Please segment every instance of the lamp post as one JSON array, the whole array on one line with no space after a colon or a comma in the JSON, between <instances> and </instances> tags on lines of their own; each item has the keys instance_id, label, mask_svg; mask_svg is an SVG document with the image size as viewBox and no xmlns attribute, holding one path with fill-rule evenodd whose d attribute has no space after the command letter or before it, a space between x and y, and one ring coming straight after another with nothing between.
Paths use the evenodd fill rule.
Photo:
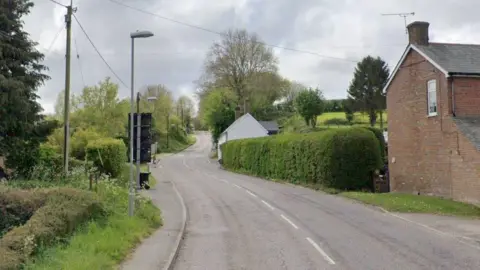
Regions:
<instances>
[{"instance_id":1,"label":"lamp post","mask_svg":"<svg viewBox=\"0 0 480 270\"><path fill-rule=\"evenodd\" d=\"M128 212L129 216L133 216L134 212L134 197L135 193L133 180L134 176L133 159L133 146L134 124L134 40L137 38L147 38L153 36L153 33L148 31L138 31L130 34L131 40L131 98L130 103L131 101L130 125L130 152L129 150L130 158L130 168L129 191L129 201ZM137 124L140 125L140 123Z\"/></svg>"}]
</instances>

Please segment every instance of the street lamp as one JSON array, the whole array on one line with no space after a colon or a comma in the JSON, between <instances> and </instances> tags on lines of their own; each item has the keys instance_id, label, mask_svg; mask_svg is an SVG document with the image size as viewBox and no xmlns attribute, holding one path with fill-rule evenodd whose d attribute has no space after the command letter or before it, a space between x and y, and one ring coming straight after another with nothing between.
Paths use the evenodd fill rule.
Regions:
<instances>
[{"instance_id":1,"label":"street lamp","mask_svg":"<svg viewBox=\"0 0 480 270\"><path fill-rule=\"evenodd\" d=\"M130 168L129 191L129 205L128 210L129 216L133 216L134 210L134 195L135 193L133 181L134 176L133 159L133 146L134 124L134 40L137 38L147 38L153 36L153 33L148 31L137 31L130 34L131 40L131 98L130 103L131 101L130 128ZM137 124L140 125L140 123Z\"/></svg>"}]
</instances>

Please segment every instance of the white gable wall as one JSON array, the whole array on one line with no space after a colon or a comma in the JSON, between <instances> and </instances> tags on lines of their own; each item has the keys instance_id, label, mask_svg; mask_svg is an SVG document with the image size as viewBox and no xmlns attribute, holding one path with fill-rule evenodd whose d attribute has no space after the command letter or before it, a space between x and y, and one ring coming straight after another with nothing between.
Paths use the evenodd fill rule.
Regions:
<instances>
[{"instance_id":1,"label":"white gable wall","mask_svg":"<svg viewBox=\"0 0 480 270\"><path fill-rule=\"evenodd\" d=\"M229 126L225 132L220 135L218 142L218 159L222 159L221 148L221 144L226 143L224 142L235 140L249 138L263 137L268 136L268 132L254 117L249 114L246 114L241 117L230 126Z\"/></svg>"}]
</instances>

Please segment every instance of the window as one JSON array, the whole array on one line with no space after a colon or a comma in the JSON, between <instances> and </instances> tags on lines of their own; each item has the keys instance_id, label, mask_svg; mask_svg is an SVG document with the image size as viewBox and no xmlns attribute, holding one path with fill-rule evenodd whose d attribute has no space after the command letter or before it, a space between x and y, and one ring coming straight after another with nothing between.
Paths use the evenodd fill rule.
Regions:
<instances>
[{"instance_id":1,"label":"window","mask_svg":"<svg viewBox=\"0 0 480 270\"><path fill-rule=\"evenodd\" d=\"M428 114L429 116L433 116L437 115L437 95L436 80L432 80L428 81L427 101L428 109Z\"/></svg>"}]
</instances>

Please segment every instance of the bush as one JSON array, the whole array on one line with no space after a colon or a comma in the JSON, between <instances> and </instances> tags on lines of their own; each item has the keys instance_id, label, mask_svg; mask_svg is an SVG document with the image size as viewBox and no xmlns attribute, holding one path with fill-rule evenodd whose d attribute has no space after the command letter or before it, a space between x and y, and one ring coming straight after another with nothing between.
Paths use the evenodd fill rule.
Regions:
<instances>
[{"instance_id":1,"label":"bush","mask_svg":"<svg viewBox=\"0 0 480 270\"><path fill-rule=\"evenodd\" d=\"M310 185L320 184L325 187L349 190L357 190L372 187L372 172L382 166L379 143L372 132L362 128L340 128L320 132L303 134L293 134L231 141L222 145L222 157L224 166L230 169L244 171L260 176L276 179L288 180L294 183Z\"/></svg>"},{"instance_id":2,"label":"bush","mask_svg":"<svg viewBox=\"0 0 480 270\"><path fill-rule=\"evenodd\" d=\"M324 125L350 125L350 123L347 119L339 118L330 118L332 119L328 119L323 122Z\"/></svg>"},{"instance_id":3,"label":"bush","mask_svg":"<svg viewBox=\"0 0 480 270\"><path fill-rule=\"evenodd\" d=\"M384 163L386 161L388 157L386 155L386 145L385 138L381 129L373 127L364 127L367 129L373 132L378 141L380 146L381 158Z\"/></svg>"},{"instance_id":4,"label":"bush","mask_svg":"<svg viewBox=\"0 0 480 270\"><path fill-rule=\"evenodd\" d=\"M71 155L77 159L81 160L85 160L86 149L88 142L97 140L102 138L102 136L97 132L93 129L89 128L90 129L82 129L75 131L71 139Z\"/></svg>"},{"instance_id":5,"label":"bush","mask_svg":"<svg viewBox=\"0 0 480 270\"><path fill-rule=\"evenodd\" d=\"M39 207L28 220L25 224L14 228L7 232L0 240L0 250L13 256L0 256L0 269L18 269L29 257L37 252L39 247L47 247L69 235L80 225L92 218L104 214L103 207L95 193L69 188L56 188L42 191L31 191L29 193L40 192L33 196L41 197L38 202L43 201L43 206Z\"/></svg>"},{"instance_id":6,"label":"bush","mask_svg":"<svg viewBox=\"0 0 480 270\"><path fill-rule=\"evenodd\" d=\"M122 140L115 139L111 138L104 138L89 142L87 146L87 159L92 161L95 167L97 167L101 173L104 173L114 178L120 175L125 162L126 162L126 154L127 150L125 145Z\"/></svg>"}]
</instances>

